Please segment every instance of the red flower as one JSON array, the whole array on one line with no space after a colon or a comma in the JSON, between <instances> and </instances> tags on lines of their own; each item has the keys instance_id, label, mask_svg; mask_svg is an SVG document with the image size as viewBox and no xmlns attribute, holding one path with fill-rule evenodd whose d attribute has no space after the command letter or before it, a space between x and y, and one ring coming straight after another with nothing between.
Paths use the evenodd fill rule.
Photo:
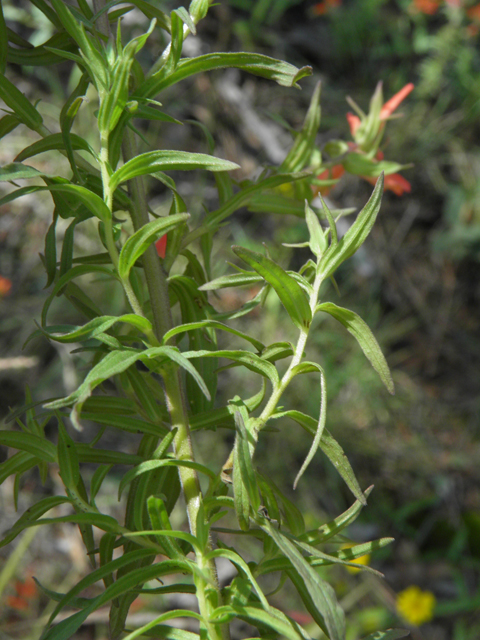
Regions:
<instances>
[{"instance_id":1,"label":"red flower","mask_svg":"<svg viewBox=\"0 0 480 640\"><path fill-rule=\"evenodd\" d=\"M390 190L398 196L401 196L405 193L411 193L411 185L404 177L397 173L393 174L387 175L384 178L384 190ZM377 177L361 176L365 180L374 185L375 185L378 179Z\"/></svg>"},{"instance_id":2,"label":"red flower","mask_svg":"<svg viewBox=\"0 0 480 640\"><path fill-rule=\"evenodd\" d=\"M337 7L341 4L341 0L325 0L320 2L313 6L312 11L313 14L318 16L320 15L324 15L328 12L333 8Z\"/></svg>"},{"instance_id":3,"label":"red flower","mask_svg":"<svg viewBox=\"0 0 480 640\"><path fill-rule=\"evenodd\" d=\"M327 169L316 177L320 180L338 180L345 172L343 165L339 164ZM335 185L330 185L326 186L320 187L315 188L316 194L320 193L323 195L328 195Z\"/></svg>"},{"instance_id":4,"label":"red flower","mask_svg":"<svg viewBox=\"0 0 480 640\"><path fill-rule=\"evenodd\" d=\"M436 13L439 8L439 0L414 0L413 3L414 8L419 12L428 15L432 15Z\"/></svg>"},{"instance_id":5,"label":"red flower","mask_svg":"<svg viewBox=\"0 0 480 640\"><path fill-rule=\"evenodd\" d=\"M398 92L384 104L380 112L380 120L386 120L394 112L401 103L411 92L414 88L414 83L408 83ZM348 121L348 115L347 118Z\"/></svg>"},{"instance_id":6,"label":"red flower","mask_svg":"<svg viewBox=\"0 0 480 640\"><path fill-rule=\"evenodd\" d=\"M0 297L2 297L8 294L12 286L12 281L7 278L0 276Z\"/></svg>"},{"instance_id":7,"label":"red flower","mask_svg":"<svg viewBox=\"0 0 480 640\"><path fill-rule=\"evenodd\" d=\"M12 608L17 610L24 611L28 609L30 605L30 601L37 595L37 587L33 578L29 577L23 582L17 580L15 583L15 590L17 595L7 597L7 605Z\"/></svg>"},{"instance_id":8,"label":"red flower","mask_svg":"<svg viewBox=\"0 0 480 640\"><path fill-rule=\"evenodd\" d=\"M361 123L361 122L360 118L356 115L355 115L350 112L349 111L346 115L347 120L350 128L351 134L354 137L357 130Z\"/></svg>"},{"instance_id":9,"label":"red flower","mask_svg":"<svg viewBox=\"0 0 480 640\"><path fill-rule=\"evenodd\" d=\"M162 259L165 258L167 245L167 236L166 234L159 238L160 239L155 242L155 246L158 254Z\"/></svg>"}]
</instances>

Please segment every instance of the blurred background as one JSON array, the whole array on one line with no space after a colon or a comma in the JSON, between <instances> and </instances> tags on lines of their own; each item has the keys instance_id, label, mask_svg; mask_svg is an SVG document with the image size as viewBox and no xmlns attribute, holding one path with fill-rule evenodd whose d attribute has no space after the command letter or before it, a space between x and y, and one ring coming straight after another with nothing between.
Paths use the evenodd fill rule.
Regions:
<instances>
[{"instance_id":1,"label":"blurred background","mask_svg":"<svg viewBox=\"0 0 480 640\"><path fill-rule=\"evenodd\" d=\"M358 347L342 327L326 319L319 322L308 349L326 370L329 398L327 426L346 451L363 489L375 485L369 504L348 534L356 542L389 535L396 541L366 561L385 574L384 582L367 574L350 574L339 566L328 572L349 618L348 640L355 640L379 628L403 624L416 640L478 640L480 636L480 115L480 3L466 0L222 0L199 25L197 37L186 40L184 56L223 50L259 52L313 68L313 76L301 81L302 90L288 89L233 70L198 76L166 91L161 98L167 112L182 121L194 119L207 127L216 141L216 154L240 163L237 179L253 176L263 164L280 164L292 142L291 130L300 129L316 82L322 81L322 120L318 141L319 149L332 138L349 139L347 95L365 110L379 80L387 99L411 81L416 87L397 110L404 116L389 123L382 148L389 159L414 166L401 174L412 186L399 195L387 190L379 217L367 244L338 271L338 292L330 287L327 298L359 313L374 331L392 369L397 395L389 397ZM87 360L69 358L69 347L36 339L22 349L44 304L46 279L39 256L52 215L50 195L34 194L0 208L0 418L25 401L25 383L36 400L70 393L81 380ZM63 592L88 570L77 531L65 527L51 532L32 529L8 567L14 544L0 551L0 638L38 639L48 600L29 577L43 575L43 582ZM349 507L353 500L334 468L318 453L294 494L291 486L310 444L287 422L261 440L256 464L301 506L310 527L321 525ZM240 211L221 232L213 260L221 275L233 257L229 245L240 244L259 250L263 242L283 267L299 268L309 257L307 249L282 248L281 244L307 241L307 230L302 218ZM41 99L38 110L53 123L75 79L68 64L46 69L12 67L10 78L31 99ZM242 317L236 324L268 342L293 338L279 303L270 295L263 311ZM50 24L32 4L3 1L6 24L35 45L51 37ZM144 132L156 147L207 152L204 133L191 123L181 127L161 124ZM333 208L362 208L371 193L371 184L346 173L327 195ZM193 215L201 215L203 203L215 207L215 192L209 178L199 172L192 177L178 174L177 184ZM318 382L305 378L293 384L284 404L318 415ZM41 494L61 491L53 474L43 488L36 473L22 479L17 507L21 512ZM230 443L219 432L194 442L201 459L221 466ZM20 126L0 141L0 163L5 164L36 137ZM256 390L251 380L233 368L220 379L225 401L241 388L244 398ZM239 307L253 292L227 289L211 302L219 311ZM10 481L0 486L0 508L6 530L16 517ZM57 301L49 321L79 322L74 308ZM86 225L75 234L82 255L95 247L94 231ZM106 639L101 616L74 637ZM29 163L55 172L62 158L49 151ZM147 65L163 48L162 34L154 34L143 52ZM89 139L94 102L78 121L76 133ZM145 19L135 10L124 17L133 35L144 30ZM157 211L168 210L168 194L157 184L152 194ZM110 295L108 285L99 281L90 286L99 303ZM309 620L293 599L285 605L308 628ZM115 486L105 509L117 510ZM149 615L145 604L139 601L134 616ZM183 3L159 2L160 9L170 10ZM135 442L115 442L123 450L134 449ZM124 301L113 299L108 308L120 310Z\"/></svg>"}]
</instances>

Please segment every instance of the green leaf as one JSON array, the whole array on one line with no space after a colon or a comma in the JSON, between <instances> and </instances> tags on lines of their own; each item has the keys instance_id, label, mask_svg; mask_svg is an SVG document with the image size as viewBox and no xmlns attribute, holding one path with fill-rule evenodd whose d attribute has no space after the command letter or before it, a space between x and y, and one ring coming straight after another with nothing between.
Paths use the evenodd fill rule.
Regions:
<instances>
[{"instance_id":1,"label":"green leaf","mask_svg":"<svg viewBox=\"0 0 480 640\"><path fill-rule=\"evenodd\" d=\"M300 625L280 611L271 606L268 612L259 606L224 605L215 609L211 617L211 622L226 622L237 617L247 622L253 626L267 627L274 630L281 636L291 640L311 640L309 635L304 631Z\"/></svg>"},{"instance_id":2,"label":"green leaf","mask_svg":"<svg viewBox=\"0 0 480 640\"><path fill-rule=\"evenodd\" d=\"M202 321L189 323L177 326L166 333L163 337L163 343L165 344L173 337L178 334L203 328L219 329L231 333L248 341L259 351L263 351L265 347L261 342L243 332L234 329L220 322L213 320L204 320Z\"/></svg>"},{"instance_id":3,"label":"green leaf","mask_svg":"<svg viewBox=\"0 0 480 640\"><path fill-rule=\"evenodd\" d=\"M121 568L132 564L136 564L143 559L151 556L155 554L155 550L145 549L137 549L137 550L129 552L118 558L108 563L93 571L78 582L63 596L49 618L48 625L52 623L60 611L72 602L77 596L81 592L107 576Z\"/></svg>"},{"instance_id":4,"label":"green leaf","mask_svg":"<svg viewBox=\"0 0 480 640\"><path fill-rule=\"evenodd\" d=\"M359 500L362 505L366 506L366 500L356 478L352 468L343 450L335 439L331 435L326 428L324 429L319 446L332 463L354 495ZM311 434L315 435L318 429L318 421L307 415L295 410L291 410L273 415L273 419L284 416L291 418Z\"/></svg>"},{"instance_id":5,"label":"green leaf","mask_svg":"<svg viewBox=\"0 0 480 640\"><path fill-rule=\"evenodd\" d=\"M404 638L410 634L410 630L400 629L390 629L383 631L377 631L362 639L365 640L397 640L400 638Z\"/></svg>"},{"instance_id":6,"label":"green leaf","mask_svg":"<svg viewBox=\"0 0 480 640\"><path fill-rule=\"evenodd\" d=\"M332 521L322 526L315 530L307 532L299 536L299 540L308 542L311 545L317 545L326 541L339 533L356 520L362 509L366 504L366 500L373 489L373 484L364 493L364 497L363 501L357 500L352 506L339 516Z\"/></svg>"},{"instance_id":7,"label":"green leaf","mask_svg":"<svg viewBox=\"0 0 480 640\"><path fill-rule=\"evenodd\" d=\"M317 257L321 257L327 247L327 241L323 230L316 214L309 206L307 200L305 200L305 215L310 237L309 245L311 250Z\"/></svg>"},{"instance_id":8,"label":"green leaf","mask_svg":"<svg viewBox=\"0 0 480 640\"><path fill-rule=\"evenodd\" d=\"M215 473L207 467L201 464L187 460L179 460L168 458L164 458L159 460L148 460L131 469L123 476L118 488L118 498L120 498L126 486L132 482L136 478L145 473L148 473L156 469L163 467L169 467L173 466L178 467L184 467L194 469L210 478L211 480L215 481L217 477Z\"/></svg>"},{"instance_id":9,"label":"green leaf","mask_svg":"<svg viewBox=\"0 0 480 640\"><path fill-rule=\"evenodd\" d=\"M223 357L230 359L263 376L269 378L275 388L279 383L279 378L277 370L273 364L261 358L255 354L247 351L235 350L225 350L213 351L201 350L199 351L193 351L183 352L183 357L190 359L202 357L211 358Z\"/></svg>"},{"instance_id":10,"label":"green leaf","mask_svg":"<svg viewBox=\"0 0 480 640\"><path fill-rule=\"evenodd\" d=\"M209 393L205 383L191 364L177 349L167 346L150 348L143 351L115 350L109 353L89 372L84 381L75 392L64 398L45 404L46 408L56 409L61 407L75 405L71 418L78 425L77 418L84 402L91 394L94 388L107 379L124 371L130 366L139 360L148 366L153 359L171 360L189 372L195 379L205 395L209 398Z\"/></svg>"},{"instance_id":11,"label":"green leaf","mask_svg":"<svg viewBox=\"0 0 480 640\"><path fill-rule=\"evenodd\" d=\"M317 305L316 311L322 311L327 313L343 324L349 333L355 337L363 352L372 365L389 392L394 395L394 385L387 362L373 334L367 324L354 312L338 306L333 303L328 302Z\"/></svg>"},{"instance_id":12,"label":"green leaf","mask_svg":"<svg viewBox=\"0 0 480 640\"><path fill-rule=\"evenodd\" d=\"M295 545L266 519L257 516L257 525L271 537L280 550L290 561L293 567L302 580L315 607L324 619L330 640L345 640L345 619L343 611L337 601L333 588L319 576L319 575L308 563Z\"/></svg>"},{"instance_id":13,"label":"green leaf","mask_svg":"<svg viewBox=\"0 0 480 640\"><path fill-rule=\"evenodd\" d=\"M292 375L297 375L301 373L313 371L318 371L320 374L321 398L320 403L320 414L314 438L310 449L304 462L295 479L293 487L295 490L298 482L313 458L320 444L324 430L326 420L327 398L327 391L325 375L323 369L315 363L303 362L296 366L292 370Z\"/></svg>"},{"instance_id":14,"label":"green leaf","mask_svg":"<svg viewBox=\"0 0 480 640\"><path fill-rule=\"evenodd\" d=\"M232 246L234 253L248 264L256 271L273 287L297 328L303 331L309 327L312 319L312 314L307 297L301 288L293 278L286 273L283 269L270 259L263 255L238 246Z\"/></svg>"},{"instance_id":15,"label":"green leaf","mask_svg":"<svg viewBox=\"0 0 480 640\"><path fill-rule=\"evenodd\" d=\"M76 453L75 444L71 437L67 433L65 428L61 421L59 423L59 438L57 447L57 451L60 474L65 487L70 490L75 490L80 480L80 470L79 461Z\"/></svg>"},{"instance_id":16,"label":"green leaf","mask_svg":"<svg viewBox=\"0 0 480 640\"><path fill-rule=\"evenodd\" d=\"M336 245L332 244L323 255L319 263L318 268L324 279L330 277L343 262L353 255L364 242L368 235L376 219L380 208L383 191L383 174L377 181L371 197L363 209L358 215L356 220L347 232Z\"/></svg>"},{"instance_id":17,"label":"green leaf","mask_svg":"<svg viewBox=\"0 0 480 640\"><path fill-rule=\"evenodd\" d=\"M36 178L44 176L45 174L30 166L18 162L14 162L0 167L0 181L4 182L25 179Z\"/></svg>"},{"instance_id":18,"label":"green leaf","mask_svg":"<svg viewBox=\"0 0 480 640\"><path fill-rule=\"evenodd\" d=\"M270 606L263 592L254 577L247 563L235 552L228 549L216 549L207 554L206 558L207 560L219 557L225 558L240 568L244 572L257 594L266 612L270 611Z\"/></svg>"},{"instance_id":19,"label":"green leaf","mask_svg":"<svg viewBox=\"0 0 480 640\"><path fill-rule=\"evenodd\" d=\"M239 286L250 285L263 281L263 277L254 272L243 272L234 274L222 276L211 281L199 287L199 291L206 291Z\"/></svg>"},{"instance_id":20,"label":"green leaf","mask_svg":"<svg viewBox=\"0 0 480 640\"><path fill-rule=\"evenodd\" d=\"M48 327L43 328L40 330L52 340L63 343L71 343L80 342L91 339L106 331L117 322L123 322L133 326L147 335L152 332L152 326L149 320L135 314L127 314L119 317L113 316L102 316L95 318L83 326L63 334L59 334L56 328Z\"/></svg>"},{"instance_id":21,"label":"green leaf","mask_svg":"<svg viewBox=\"0 0 480 640\"><path fill-rule=\"evenodd\" d=\"M403 165L396 162L388 161L379 161L371 160L363 154L351 152L341 161L346 171L352 174L361 176L378 177L382 173L389 175L410 167L410 165Z\"/></svg>"},{"instance_id":22,"label":"green leaf","mask_svg":"<svg viewBox=\"0 0 480 640\"><path fill-rule=\"evenodd\" d=\"M180 60L174 72L164 78L161 70L155 74L140 87L138 95L152 97L167 87L195 74L222 68L237 68L275 81L280 85L290 87L297 86L297 82L304 77L312 74L311 66L298 69L292 65L260 54L242 53L216 53Z\"/></svg>"},{"instance_id":23,"label":"green leaf","mask_svg":"<svg viewBox=\"0 0 480 640\"><path fill-rule=\"evenodd\" d=\"M15 475L20 475L37 465L41 463L41 461L30 453L23 451L19 451L8 458L0 464L0 486L8 478Z\"/></svg>"},{"instance_id":24,"label":"green leaf","mask_svg":"<svg viewBox=\"0 0 480 640\"><path fill-rule=\"evenodd\" d=\"M172 229L186 222L190 216L186 213L181 213L156 219L148 223L142 227L129 238L123 246L119 256L118 271L120 278L124 279L128 278L130 272L135 263L155 240Z\"/></svg>"},{"instance_id":25,"label":"green leaf","mask_svg":"<svg viewBox=\"0 0 480 640\"><path fill-rule=\"evenodd\" d=\"M37 110L23 94L19 90L16 86L12 83L2 74L0 74L0 97L14 113L15 117L26 125L31 129L36 131L41 127L43 120L41 116Z\"/></svg>"},{"instance_id":26,"label":"green leaf","mask_svg":"<svg viewBox=\"0 0 480 640\"><path fill-rule=\"evenodd\" d=\"M239 165L210 155L193 153L171 150L162 150L158 151L153 151L142 154L128 161L111 176L110 184L112 189L116 188L120 184L135 177L154 173L158 171L173 170L180 170L184 171L196 169L200 169L212 171L230 171L238 169Z\"/></svg>"},{"instance_id":27,"label":"green leaf","mask_svg":"<svg viewBox=\"0 0 480 640\"><path fill-rule=\"evenodd\" d=\"M0 118L0 140L16 128L20 124L21 124L20 120L13 115L8 114Z\"/></svg>"},{"instance_id":28,"label":"green leaf","mask_svg":"<svg viewBox=\"0 0 480 640\"><path fill-rule=\"evenodd\" d=\"M317 150L316 141L316 137L320 125L321 111L320 105L321 83L319 82L316 86L301 131L297 134L293 145L279 169L282 172L293 172L302 170L309 164L313 152Z\"/></svg>"},{"instance_id":29,"label":"green leaf","mask_svg":"<svg viewBox=\"0 0 480 640\"><path fill-rule=\"evenodd\" d=\"M177 609L162 614L150 622L138 628L134 631L123 637L123 640L133 640L141 635L148 635L148 630L154 631L158 628L158 624L167 620L185 617L189 618L193 618L205 625L205 621L201 615L192 611L183 609ZM177 629L173 634L169 632L165 635L157 636L156 631L154 636L164 638L174 638L180 640L199 640L201 637L195 634ZM171 631L175 629L170 626Z\"/></svg>"},{"instance_id":30,"label":"green leaf","mask_svg":"<svg viewBox=\"0 0 480 640\"><path fill-rule=\"evenodd\" d=\"M239 410L235 411L234 416L236 431L235 445L234 445L233 478L235 502L235 506L240 525L243 530L248 530L249 524L250 504L254 512L257 512L261 505L255 473L252 462L251 456L255 448L255 442L252 434L247 431L244 420L248 420L248 414L246 407L242 407L243 411Z\"/></svg>"},{"instance_id":31,"label":"green leaf","mask_svg":"<svg viewBox=\"0 0 480 640\"><path fill-rule=\"evenodd\" d=\"M158 640L201 640L198 634L168 625L157 624L152 628L143 630L143 635L152 637Z\"/></svg>"},{"instance_id":32,"label":"green leaf","mask_svg":"<svg viewBox=\"0 0 480 640\"><path fill-rule=\"evenodd\" d=\"M0 74L3 75L5 74L7 60L8 42L8 38L7 29L3 13L3 8L0 2Z\"/></svg>"},{"instance_id":33,"label":"green leaf","mask_svg":"<svg viewBox=\"0 0 480 640\"><path fill-rule=\"evenodd\" d=\"M24 512L20 518L16 522L12 528L5 532L5 538L0 543L0 547L2 547L9 543L26 528L33 522L37 521L44 513L62 504L71 503L69 498L62 496L51 496L42 499Z\"/></svg>"},{"instance_id":34,"label":"green leaf","mask_svg":"<svg viewBox=\"0 0 480 640\"><path fill-rule=\"evenodd\" d=\"M56 451L56 447L46 439L32 433L26 433L3 430L0 430L0 443L5 446L28 452L41 460L52 463L57 461Z\"/></svg>"},{"instance_id":35,"label":"green leaf","mask_svg":"<svg viewBox=\"0 0 480 640\"><path fill-rule=\"evenodd\" d=\"M54 150L65 150L65 145L63 135L60 133L56 133L47 136L23 149L15 158L15 162L22 162L26 159L47 151ZM70 135L73 150L83 150L88 152L95 156L95 153L86 140L79 136L74 134Z\"/></svg>"}]
</instances>

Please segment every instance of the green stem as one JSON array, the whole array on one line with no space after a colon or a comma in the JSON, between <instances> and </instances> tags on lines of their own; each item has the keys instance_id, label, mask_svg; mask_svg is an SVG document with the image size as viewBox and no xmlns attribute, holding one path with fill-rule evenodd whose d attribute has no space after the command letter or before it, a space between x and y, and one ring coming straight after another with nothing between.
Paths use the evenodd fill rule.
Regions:
<instances>
[{"instance_id":1,"label":"green stem","mask_svg":"<svg viewBox=\"0 0 480 640\"><path fill-rule=\"evenodd\" d=\"M172 364L167 368L163 377L167 406L171 419L172 428L177 430L174 442L175 455L178 459L194 461L194 455L190 435L186 399L179 368ZM143 263L147 286L149 293L156 337L160 343L163 336L173 325L169 301L167 278L153 245L151 245L143 255ZM197 518L203 499L197 472L186 467L179 467L179 473L186 503L190 532L196 536ZM136 231L149 222L145 184L142 177L136 177L129 182L130 196L133 202L132 220ZM207 621L215 608L205 594L210 585L197 576L196 581L199 598L198 601L201 614ZM138 155L133 132L126 128L123 146L124 161L128 161ZM208 625L209 640L227 640L229 636L227 625ZM221 606L221 597L215 563L212 559L204 564L216 589L217 606ZM203 563L202 557L198 556L197 561ZM210 551L210 543L205 551Z\"/></svg>"}]
</instances>

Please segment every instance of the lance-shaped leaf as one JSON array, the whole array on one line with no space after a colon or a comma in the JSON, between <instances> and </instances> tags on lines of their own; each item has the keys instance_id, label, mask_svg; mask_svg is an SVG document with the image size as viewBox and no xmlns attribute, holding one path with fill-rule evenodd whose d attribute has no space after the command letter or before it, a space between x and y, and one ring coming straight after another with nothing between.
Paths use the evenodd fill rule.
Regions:
<instances>
[{"instance_id":1,"label":"lance-shaped leaf","mask_svg":"<svg viewBox=\"0 0 480 640\"><path fill-rule=\"evenodd\" d=\"M382 199L384 179L382 174L378 179L371 197L356 219L352 226L338 243L329 247L322 257L319 263L319 271L325 279L330 277L341 264L355 253L364 242L368 235L375 221L379 211Z\"/></svg>"},{"instance_id":2,"label":"lance-shaped leaf","mask_svg":"<svg viewBox=\"0 0 480 640\"><path fill-rule=\"evenodd\" d=\"M143 226L128 239L120 252L118 266L118 271L120 278L124 279L128 278L130 272L135 263L158 237L165 234L172 229L186 222L190 216L186 213L182 213L164 217L152 221Z\"/></svg>"},{"instance_id":3,"label":"lance-shaped leaf","mask_svg":"<svg viewBox=\"0 0 480 640\"><path fill-rule=\"evenodd\" d=\"M0 74L0 97L14 113L15 117L33 130L38 130L42 124L43 120L41 116L37 110L24 95L20 92L18 88L2 74Z\"/></svg>"},{"instance_id":4,"label":"lance-shaped leaf","mask_svg":"<svg viewBox=\"0 0 480 640\"><path fill-rule=\"evenodd\" d=\"M250 370L263 376L270 379L275 389L279 382L279 377L276 368L272 363L262 359L257 355L248 351L236 350L220 350L216 351L200 350L194 351L183 352L182 356L189 359L201 357L212 358L222 357L230 359L241 364Z\"/></svg>"},{"instance_id":5,"label":"lance-shaped leaf","mask_svg":"<svg viewBox=\"0 0 480 640\"><path fill-rule=\"evenodd\" d=\"M203 320L201 321L188 323L175 327L166 333L163 337L163 343L165 344L173 337L178 334L203 328L208 329L216 329L225 331L231 333L248 341L259 351L263 351L265 347L261 342L245 333L232 328L220 322L213 320Z\"/></svg>"},{"instance_id":6,"label":"lance-shaped leaf","mask_svg":"<svg viewBox=\"0 0 480 640\"><path fill-rule=\"evenodd\" d=\"M294 375L316 371L320 372L321 401L320 399L320 414L314 438L311 447L303 464L295 479L293 487L295 489L301 477L307 468L314 456L320 444L324 430L326 421L327 397L327 391L325 375L323 370L318 364L310 362L303 362L293 368L292 373Z\"/></svg>"},{"instance_id":7,"label":"lance-shaped leaf","mask_svg":"<svg viewBox=\"0 0 480 640\"><path fill-rule=\"evenodd\" d=\"M287 311L294 324L301 330L305 330L310 326L312 315L308 299L302 289L293 278L286 273L283 269L272 260L263 255L238 246L232 246L234 253L248 264L258 273L273 287Z\"/></svg>"},{"instance_id":8,"label":"lance-shaped leaf","mask_svg":"<svg viewBox=\"0 0 480 640\"><path fill-rule=\"evenodd\" d=\"M213 171L230 171L238 169L240 166L235 163L205 154L192 153L172 150L162 150L158 151L153 151L142 154L128 161L111 176L110 184L112 189L116 188L119 184L135 177L154 173L158 171L173 170L178 170L182 171L198 169Z\"/></svg>"},{"instance_id":9,"label":"lance-shaped leaf","mask_svg":"<svg viewBox=\"0 0 480 640\"><path fill-rule=\"evenodd\" d=\"M379 345L373 334L367 324L354 312L338 306L330 302L318 304L316 310L325 312L329 314L345 326L348 332L355 337L363 352L372 365L389 392L394 395L394 386L388 365Z\"/></svg>"},{"instance_id":10,"label":"lance-shaped leaf","mask_svg":"<svg viewBox=\"0 0 480 640\"><path fill-rule=\"evenodd\" d=\"M410 630L400 629L389 629L384 631L377 631L362 639L365 640L397 640L405 637L410 634Z\"/></svg>"},{"instance_id":11,"label":"lance-shaped leaf","mask_svg":"<svg viewBox=\"0 0 480 640\"><path fill-rule=\"evenodd\" d=\"M37 458L46 462L55 462L57 459L56 452L56 448L54 444L44 438L32 433L26 433L15 431L0 430L0 444L30 453Z\"/></svg>"},{"instance_id":12,"label":"lance-shaped leaf","mask_svg":"<svg viewBox=\"0 0 480 640\"><path fill-rule=\"evenodd\" d=\"M302 170L309 164L313 151L317 148L315 142L316 137L320 124L321 113L320 104L321 85L319 81L316 86L301 131L296 135L294 143L291 149L280 167L280 171L287 172L293 172Z\"/></svg>"},{"instance_id":13,"label":"lance-shaped leaf","mask_svg":"<svg viewBox=\"0 0 480 640\"><path fill-rule=\"evenodd\" d=\"M260 504L260 498L254 470L251 457L251 453L254 449L253 436L247 431L244 421L244 416L248 421L248 413L244 407L243 411L237 410L234 415L236 430L236 435L234 449L233 483L234 487L235 507L239 523L242 530L249 530L249 524L250 504L254 512L258 511Z\"/></svg>"},{"instance_id":14,"label":"lance-shaped leaf","mask_svg":"<svg viewBox=\"0 0 480 640\"><path fill-rule=\"evenodd\" d=\"M311 66L298 69L290 64L264 55L251 53L240 52L238 53L214 53L180 60L174 72L165 77L161 70L146 81L138 90L138 95L152 97L167 87L195 74L222 68L237 68L275 81L280 85L289 87L296 86L299 80L312 74Z\"/></svg>"},{"instance_id":15,"label":"lance-shaped leaf","mask_svg":"<svg viewBox=\"0 0 480 640\"><path fill-rule=\"evenodd\" d=\"M54 409L74 405L75 407L71 417L75 425L79 427L77 416L81 410L83 404L97 386L107 379L122 372L139 360L148 366L154 358L161 360L171 360L189 372L196 380L206 397L210 398L209 393L204 381L190 362L175 348L168 346L150 348L143 351L121 350L115 350L109 353L89 372L84 381L75 392L64 398L48 403L45 407Z\"/></svg>"},{"instance_id":16,"label":"lance-shaped leaf","mask_svg":"<svg viewBox=\"0 0 480 640\"><path fill-rule=\"evenodd\" d=\"M211 617L211 621L219 623L228 622L233 619L239 618L256 627L258 626L273 629L277 634L290 640L310 640L310 636L304 631L300 625L280 611L271 606L267 612L261 605L247 605L233 604L216 608Z\"/></svg>"},{"instance_id":17,"label":"lance-shaped leaf","mask_svg":"<svg viewBox=\"0 0 480 640\"><path fill-rule=\"evenodd\" d=\"M47 151L54 150L61 150L65 149L65 145L63 135L60 133L55 133L45 137L22 150L15 158L15 162L22 162L26 159ZM95 156L96 154L86 140L79 136L74 134L70 134L71 143L74 150L84 150Z\"/></svg>"},{"instance_id":18,"label":"lance-shaped leaf","mask_svg":"<svg viewBox=\"0 0 480 640\"><path fill-rule=\"evenodd\" d=\"M149 320L140 316L133 314L127 314L119 317L113 316L102 316L94 319L83 326L66 333L60 334L57 327L46 327L41 329L41 333L45 334L51 339L58 342L67 343L79 342L91 339L106 331L117 322L124 322L133 326L143 332L147 334L152 330L152 326Z\"/></svg>"},{"instance_id":19,"label":"lance-shaped leaf","mask_svg":"<svg viewBox=\"0 0 480 640\"><path fill-rule=\"evenodd\" d=\"M362 505L366 506L366 499L359 485L352 468L343 450L335 439L331 435L325 428L319 445L322 450L327 456L352 492ZM295 410L291 410L271 416L275 418L280 417L290 417L312 435L316 434L318 427L318 421L307 415Z\"/></svg>"},{"instance_id":20,"label":"lance-shaped leaf","mask_svg":"<svg viewBox=\"0 0 480 640\"><path fill-rule=\"evenodd\" d=\"M257 523L260 527L275 543L284 556L290 561L293 568L300 577L308 592L314 606L324 620L330 640L345 640L345 617L343 611L337 601L333 588L326 582L319 575L309 564L294 543L278 530L266 519L258 516Z\"/></svg>"},{"instance_id":21,"label":"lance-shaped leaf","mask_svg":"<svg viewBox=\"0 0 480 640\"><path fill-rule=\"evenodd\" d=\"M214 290L238 286L251 285L262 281L263 277L254 272L244 272L240 273L232 274L221 276L199 287L199 290L204 291Z\"/></svg>"},{"instance_id":22,"label":"lance-shaped leaf","mask_svg":"<svg viewBox=\"0 0 480 640\"><path fill-rule=\"evenodd\" d=\"M316 214L310 207L307 200L305 202L305 217L310 237L309 245L311 250L317 257L321 257L327 247L327 241L323 230Z\"/></svg>"}]
</instances>

